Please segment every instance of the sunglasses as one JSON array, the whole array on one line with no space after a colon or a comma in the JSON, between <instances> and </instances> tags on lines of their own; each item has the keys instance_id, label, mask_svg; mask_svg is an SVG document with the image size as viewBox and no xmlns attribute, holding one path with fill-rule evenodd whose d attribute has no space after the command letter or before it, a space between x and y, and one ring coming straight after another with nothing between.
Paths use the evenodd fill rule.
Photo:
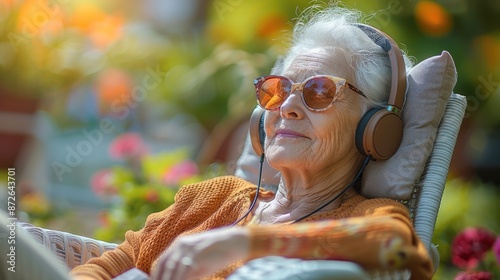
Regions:
<instances>
[{"instance_id":1,"label":"sunglasses","mask_svg":"<svg viewBox=\"0 0 500 280\"><path fill-rule=\"evenodd\" d=\"M345 79L332 76L323 75L311 77L301 83L295 83L287 77L272 75L257 78L254 82L257 100L260 107L267 110L275 110L279 108L293 92L297 89L302 92L302 101L309 110L314 111L322 111L328 109L336 100L342 88L346 87L359 94L367 98L359 89L348 83Z\"/></svg>"}]
</instances>

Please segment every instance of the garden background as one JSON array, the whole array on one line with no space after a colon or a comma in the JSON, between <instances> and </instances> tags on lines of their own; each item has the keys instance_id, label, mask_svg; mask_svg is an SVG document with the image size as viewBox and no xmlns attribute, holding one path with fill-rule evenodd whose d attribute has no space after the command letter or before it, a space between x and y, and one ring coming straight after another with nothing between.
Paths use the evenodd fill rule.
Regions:
<instances>
[{"instance_id":1,"label":"garden background","mask_svg":"<svg viewBox=\"0 0 500 280\"><path fill-rule=\"evenodd\" d=\"M37 225L118 242L126 229L139 228L148 213L162 209L169 203L180 185L216 175L233 173L246 121L255 105L252 82L255 77L268 73L276 57L281 54L288 44L287 36L294 20L311 2L303 0L254 1L236 0L143 0L102 1L96 0L0 0L0 179L6 190L7 168L15 167L20 218ZM450 251L453 238L466 227L484 227L498 236L500 232L500 46L500 2L495 0L452 0L430 1L407 0L357 1L342 2L371 15L366 22L388 32L417 63L446 49L454 58L459 73L455 92L467 95L468 106L457 144L436 228L435 244L439 244L441 263L436 279L451 279L460 270L451 263Z\"/></svg>"}]
</instances>

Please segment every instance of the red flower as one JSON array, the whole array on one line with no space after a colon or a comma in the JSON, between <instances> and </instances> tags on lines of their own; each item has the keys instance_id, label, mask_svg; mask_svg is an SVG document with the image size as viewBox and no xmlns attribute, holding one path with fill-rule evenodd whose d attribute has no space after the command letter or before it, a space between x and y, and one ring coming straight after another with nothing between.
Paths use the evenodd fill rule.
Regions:
<instances>
[{"instance_id":1,"label":"red flower","mask_svg":"<svg viewBox=\"0 0 500 280\"><path fill-rule=\"evenodd\" d=\"M109 152L112 158L120 160L125 159L142 157L143 155L147 153L147 147L144 143L140 135L136 133L125 133L114 139L110 145Z\"/></svg>"},{"instance_id":2,"label":"red flower","mask_svg":"<svg viewBox=\"0 0 500 280\"><path fill-rule=\"evenodd\" d=\"M496 241L493 246L493 252L496 258L498 265L500 265L500 235L496 240Z\"/></svg>"},{"instance_id":3,"label":"red flower","mask_svg":"<svg viewBox=\"0 0 500 280\"><path fill-rule=\"evenodd\" d=\"M479 228L467 228L454 238L452 245L452 252L451 252L453 264L460 268L471 269L476 267L478 263L482 260L485 254L492 246L495 241L495 235L487 229Z\"/></svg>"},{"instance_id":4,"label":"red flower","mask_svg":"<svg viewBox=\"0 0 500 280\"><path fill-rule=\"evenodd\" d=\"M476 272L460 272L456 275L455 280L492 280L492 274L488 272L484 271L480 271Z\"/></svg>"}]
</instances>

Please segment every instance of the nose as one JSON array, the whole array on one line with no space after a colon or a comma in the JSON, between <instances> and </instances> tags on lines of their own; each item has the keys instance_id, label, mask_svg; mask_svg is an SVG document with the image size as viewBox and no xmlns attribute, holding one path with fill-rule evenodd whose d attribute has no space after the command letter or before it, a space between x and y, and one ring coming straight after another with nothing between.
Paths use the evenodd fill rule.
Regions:
<instances>
[{"instance_id":1,"label":"nose","mask_svg":"<svg viewBox=\"0 0 500 280\"><path fill-rule=\"evenodd\" d=\"M301 96L302 92L301 92L297 89L291 92L291 93L281 106L280 109L280 114L282 118L294 119L298 119L303 117L305 107L301 98Z\"/></svg>"}]
</instances>

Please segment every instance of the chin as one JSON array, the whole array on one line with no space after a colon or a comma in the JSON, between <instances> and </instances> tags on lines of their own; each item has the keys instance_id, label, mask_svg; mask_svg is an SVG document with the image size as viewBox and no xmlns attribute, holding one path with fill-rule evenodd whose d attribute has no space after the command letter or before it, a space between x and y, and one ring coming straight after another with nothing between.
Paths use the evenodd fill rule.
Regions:
<instances>
[{"instance_id":1,"label":"chin","mask_svg":"<svg viewBox=\"0 0 500 280\"><path fill-rule=\"evenodd\" d=\"M294 168L299 166L304 161L304 157L297 156L297 154L289 152L291 150L282 150L280 151L270 151L266 154L267 160L270 166L276 169L280 169L280 167L290 167Z\"/></svg>"}]
</instances>

